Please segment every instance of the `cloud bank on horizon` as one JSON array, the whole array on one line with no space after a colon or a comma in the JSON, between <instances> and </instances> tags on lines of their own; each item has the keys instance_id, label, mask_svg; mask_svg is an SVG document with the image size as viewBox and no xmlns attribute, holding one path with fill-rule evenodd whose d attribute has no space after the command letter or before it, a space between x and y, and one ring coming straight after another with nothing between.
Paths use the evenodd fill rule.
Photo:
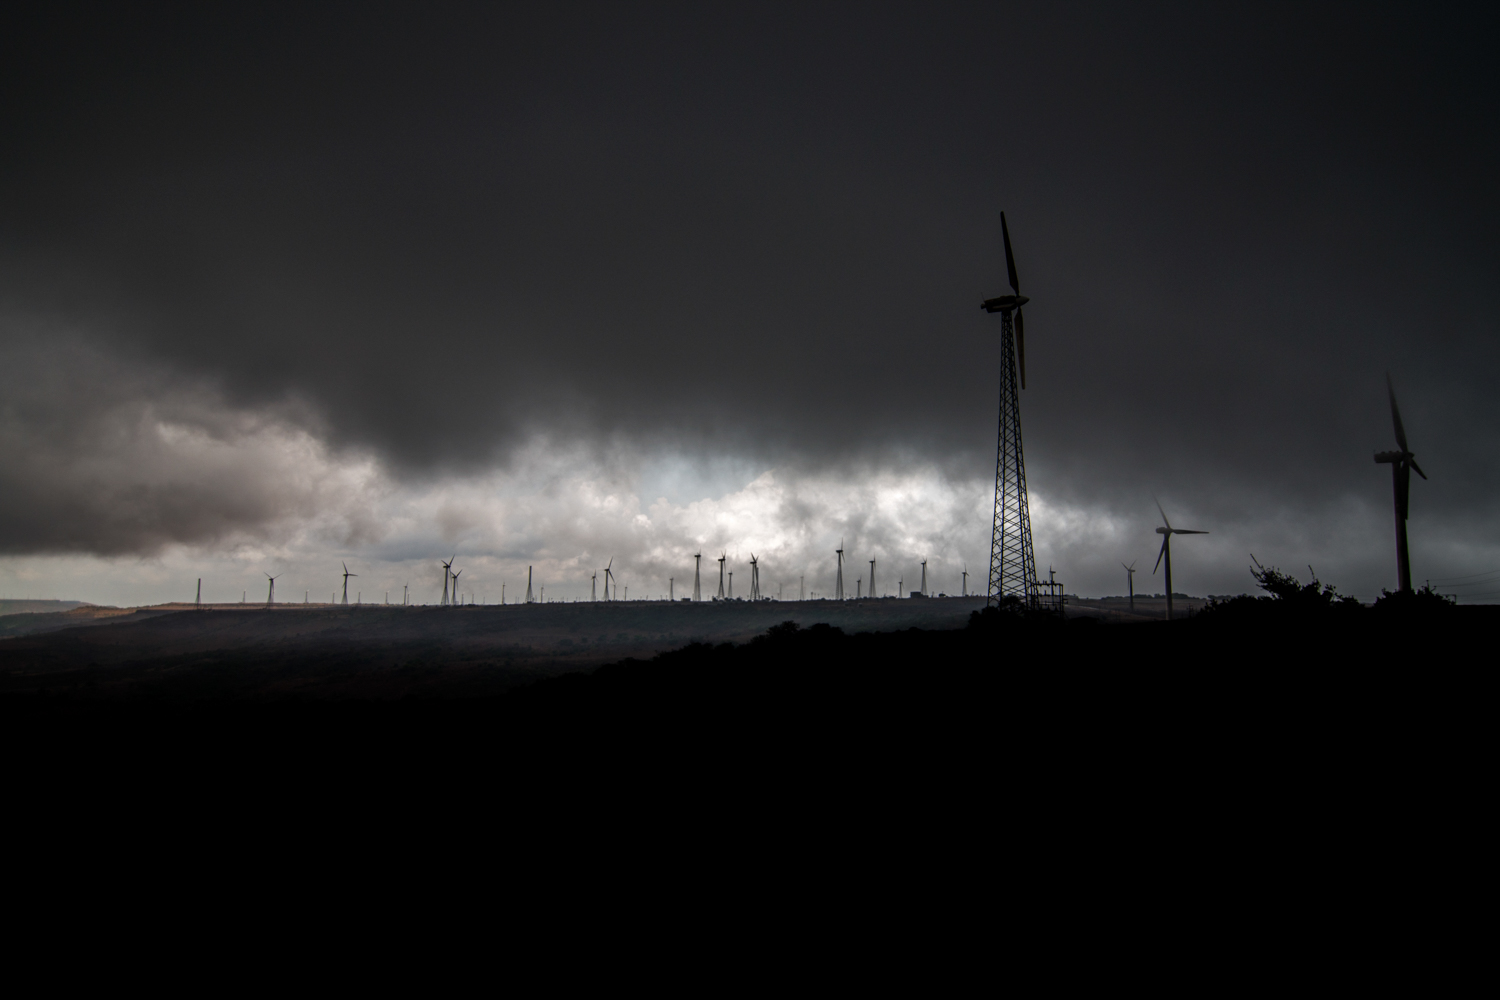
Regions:
<instances>
[{"instance_id":1,"label":"cloud bank on horizon","mask_svg":"<svg viewBox=\"0 0 1500 1000\"><path fill-rule=\"evenodd\" d=\"M1388 474L1370 455L1391 445L1383 372L1393 373L1413 446L1432 480L1413 487L1413 568L1418 581L1478 574L1500 563L1497 293L1497 83L1487 70L1495 13L1308 12L1290 32L1251 9L1097 7L1086 24L1066 12L875 8L769 17L762 9L570 8L535 16L478 7L346 16L231 7L167 14L54 9L7 14L0 121L12 150L0 167L0 587L129 604L183 597L183 579L241 580L289 566L315 594L329 563L358 558L385 585L434 577L438 551L463 549L479 582L514 581L528 563L572 594L612 555L652 594L698 549L764 556L766 580L832 580L831 546L845 536L859 560L891 560L890 590L923 557L950 593L964 564L982 582L989 546L999 329L977 306L1004 285L997 212L1006 207L1028 295L1028 388L1022 399L1037 556L1079 593L1121 593L1120 561L1154 558L1155 494L1183 524L1212 530L1176 552L1181 586L1203 594L1246 590L1248 554L1318 574L1368 598L1393 582ZM1029 43L999 59L990 42L1004 27Z\"/></svg>"}]
</instances>

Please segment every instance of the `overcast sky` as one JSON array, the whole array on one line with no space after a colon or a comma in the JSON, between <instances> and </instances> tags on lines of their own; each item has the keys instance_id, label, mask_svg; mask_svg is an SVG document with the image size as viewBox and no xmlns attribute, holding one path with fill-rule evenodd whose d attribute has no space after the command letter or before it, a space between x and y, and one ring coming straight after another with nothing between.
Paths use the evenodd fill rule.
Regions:
<instances>
[{"instance_id":1,"label":"overcast sky","mask_svg":"<svg viewBox=\"0 0 1500 1000\"><path fill-rule=\"evenodd\" d=\"M837 542L883 593L910 587L926 557L934 591L983 585L988 553L998 399L999 321L978 303L1006 291L998 212L1006 210L1028 308L1028 383L1021 409L1038 563L1083 595L1123 593L1125 561L1152 592L1157 496L1177 526L1211 531L1173 547L1176 589L1198 594L1246 591L1250 554L1370 599L1395 582L1390 473L1371 454L1394 446L1383 380L1390 371L1425 481L1412 482L1412 575L1473 599L1499 597L1499 481L1500 142L1495 7L1336 5L861 5L498 5L8 6L0 26L0 593L131 604L190 598L196 577L214 601L263 593L269 571L281 597L327 596L347 560L365 601L404 586L435 601L444 559L456 552L477 600L516 596L528 565L556 598L588 595L589 576L611 559L634 597L690 586L693 552L728 553L744 589L755 552L767 587L831 591Z\"/></svg>"}]
</instances>

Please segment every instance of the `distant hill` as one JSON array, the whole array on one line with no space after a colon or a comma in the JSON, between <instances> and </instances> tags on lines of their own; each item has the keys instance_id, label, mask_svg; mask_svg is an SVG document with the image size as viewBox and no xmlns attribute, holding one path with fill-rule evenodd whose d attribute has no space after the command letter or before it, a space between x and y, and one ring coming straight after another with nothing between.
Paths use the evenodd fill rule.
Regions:
<instances>
[{"instance_id":1,"label":"distant hill","mask_svg":"<svg viewBox=\"0 0 1500 1000\"><path fill-rule=\"evenodd\" d=\"M25 613L53 613L69 611L82 606L93 607L86 602L54 600L28 600L0 599L0 616Z\"/></svg>"}]
</instances>

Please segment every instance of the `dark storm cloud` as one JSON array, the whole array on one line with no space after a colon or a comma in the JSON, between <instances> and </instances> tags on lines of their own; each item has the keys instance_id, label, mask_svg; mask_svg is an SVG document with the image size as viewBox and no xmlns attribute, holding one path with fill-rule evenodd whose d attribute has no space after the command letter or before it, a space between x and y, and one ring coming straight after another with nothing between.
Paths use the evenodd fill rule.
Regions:
<instances>
[{"instance_id":1,"label":"dark storm cloud","mask_svg":"<svg viewBox=\"0 0 1500 1000\"><path fill-rule=\"evenodd\" d=\"M630 8L606 4L521 15L496 7L158 9L42 8L7 25L0 198L5 298L28 314L68 319L188 380L208 380L242 409L306 399L333 443L369 446L400 468L488 463L538 429L596 439L612 434L806 465L899 447L982 467L993 447L998 324L977 303L1002 289L997 211L1008 210L1030 307L1025 423L1033 486L1075 503L1134 512L1157 490L1226 519L1252 520L1282 508L1315 513L1343 494L1383 495L1369 452L1390 446L1382 372L1393 371L1423 468L1438 474L1420 502L1453 518L1485 518L1495 496L1496 100L1490 8L1102 6ZM22 496L32 526L46 517Z\"/></svg>"}]
</instances>

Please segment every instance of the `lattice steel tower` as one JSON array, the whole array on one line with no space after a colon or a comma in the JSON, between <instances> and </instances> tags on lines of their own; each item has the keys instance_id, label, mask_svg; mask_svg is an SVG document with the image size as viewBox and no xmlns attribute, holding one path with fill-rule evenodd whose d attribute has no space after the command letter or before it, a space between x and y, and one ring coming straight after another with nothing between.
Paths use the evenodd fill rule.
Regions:
<instances>
[{"instance_id":1,"label":"lattice steel tower","mask_svg":"<svg viewBox=\"0 0 1500 1000\"><path fill-rule=\"evenodd\" d=\"M999 433L988 598L991 604L1013 595L1034 608L1039 600L1029 514L1018 395L1025 385L1023 305L1030 300L1021 295L1005 217L1002 211L1002 229L1009 283L1015 293L984 301L982 308L991 313L999 312L1002 317L1002 362L1001 367Z\"/></svg>"}]
</instances>

